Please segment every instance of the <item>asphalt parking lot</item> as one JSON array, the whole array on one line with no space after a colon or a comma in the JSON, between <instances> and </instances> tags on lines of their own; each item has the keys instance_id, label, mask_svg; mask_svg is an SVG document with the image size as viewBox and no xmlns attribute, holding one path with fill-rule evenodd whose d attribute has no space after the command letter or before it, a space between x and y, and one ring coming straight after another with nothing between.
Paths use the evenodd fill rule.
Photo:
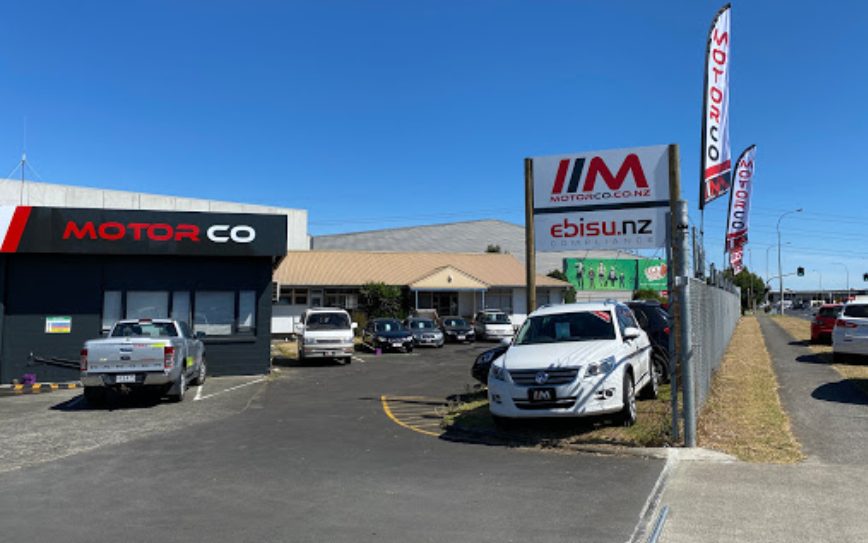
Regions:
<instances>
[{"instance_id":1,"label":"asphalt parking lot","mask_svg":"<svg viewBox=\"0 0 868 543\"><path fill-rule=\"evenodd\" d=\"M379 356L361 351L349 367L322 361L301 364L291 359L278 360L277 372L266 381L244 388L244 398L228 400L234 391L198 402L98 411L58 411L76 426L101 429L102 443L93 443L85 455L65 445L66 455L49 458L51 445L37 438L39 430L31 425L33 447L46 459L0 474L3 535L12 540L29 537L35 526L27 513L47 502L62 504L53 516L38 519L41 537L72 542L128 538L167 541L448 541L556 541L623 542L631 539L662 469L663 461L635 456L608 456L456 442L408 429L386 416L382 396L444 398L474 384L469 369L475 355L489 345L448 345L442 349L418 349L410 354L389 353ZM164 418L175 421L163 428L115 442L111 436L147 420ZM73 431L83 439L87 432Z\"/></svg>"},{"instance_id":2,"label":"asphalt parking lot","mask_svg":"<svg viewBox=\"0 0 868 543\"><path fill-rule=\"evenodd\" d=\"M82 389L62 390L34 394L0 396L0 432L4 437L3 446L0 450L0 473L54 460L106 446L128 442L148 436L180 429L199 423L215 421L246 409L264 386L265 378L261 376L209 378L202 387L191 387L186 401L176 405L151 395L137 394L126 396L115 393L105 407L93 408L83 398Z\"/></svg>"}]
</instances>

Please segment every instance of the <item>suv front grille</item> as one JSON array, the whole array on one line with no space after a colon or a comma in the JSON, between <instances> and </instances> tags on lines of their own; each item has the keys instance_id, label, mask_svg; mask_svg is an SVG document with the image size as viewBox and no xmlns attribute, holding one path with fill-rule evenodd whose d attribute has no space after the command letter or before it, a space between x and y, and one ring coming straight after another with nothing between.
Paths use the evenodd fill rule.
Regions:
<instances>
[{"instance_id":1,"label":"suv front grille","mask_svg":"<svg viewBox=\"0 0 868 543\"><path fill-rule=\"evenodd\" d=\"M509 370L512 379L515 384L525 386L551 386L567 384L572 382L577 378L579 368L557 368L554 369ZM548 379L543 383L536 383L536 375L541 372L548 374Z\"/></svg>"}]
</instances>

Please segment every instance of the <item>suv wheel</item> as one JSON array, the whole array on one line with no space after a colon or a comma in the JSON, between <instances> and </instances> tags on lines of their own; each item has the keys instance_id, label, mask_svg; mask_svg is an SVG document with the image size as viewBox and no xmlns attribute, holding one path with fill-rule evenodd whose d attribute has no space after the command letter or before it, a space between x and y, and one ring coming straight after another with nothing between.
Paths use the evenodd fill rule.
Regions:
<instances>
[{"instance_id":1,"label":"suv wheel","mask_svg":"<svg viewBox=\"0 0 868 543\"><path fill-rule=\"evenodd\" d=\"M642 391L643 399L648 399L652 400L658 398L659 386L661 379L661 368L656 360L652 359L650 362L650 379Z\"/></svg>"},{"instance_id":2,"label":"suv wheel","mask_svg":"<svg viewBox=\"0 0 868 543\"><path fill-rule=\"evenodd\" d=\"M635 390L633 378L630 374L625 372L623 381L622 392L622 397L623 407L619 414L621 422L625 427L633 426L637 418L637 411Z\"/></svg>"}]
</instances>

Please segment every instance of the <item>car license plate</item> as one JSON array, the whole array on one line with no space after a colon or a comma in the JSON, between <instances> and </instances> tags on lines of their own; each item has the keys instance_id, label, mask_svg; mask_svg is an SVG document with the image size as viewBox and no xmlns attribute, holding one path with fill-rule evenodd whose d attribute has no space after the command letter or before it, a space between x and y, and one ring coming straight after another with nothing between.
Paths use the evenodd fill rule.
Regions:
<instances>
[{"instance_id":1,"label":"car license plate","mask_svg":"<svg viewBox=\"0 0 868 543\"><path fill-rule=\"evenodd\" d=\"M134 375L117 375L115 378L115 382L118 383L135 383L136 381L136 376Z\"/></svg>"},{"instance_id":2,"label":"car license plate","mask_svg":"<svg viewBox=\"0 0 868 543\"><path fill-rule=\"evenodd\" d=\"M548 402L556 400L556 393L554 388L549 387L545 388L530 388L528 392L529 402Z\"/></svg>"},{"instance_id":3,"label":"car license plate","mask_svg":"<svg viewBox=\"0 0 868 543\"><path fill-rule=\"evenodd\" d=\"M457 338L457 339L461 341L465 340L466 336L462 335L458 335Z\"/></svg>"},{"instance_id":4,"label":"car license plate","mask_svg":"<svg viewBox=\"0 0 868 543\"><path fill-rule=\"evenodd\" d=\"M396 342L397 343L392 343L392 347L394 348L398 348L402 347L402 343Z\"/></svg>"}]
</instances>

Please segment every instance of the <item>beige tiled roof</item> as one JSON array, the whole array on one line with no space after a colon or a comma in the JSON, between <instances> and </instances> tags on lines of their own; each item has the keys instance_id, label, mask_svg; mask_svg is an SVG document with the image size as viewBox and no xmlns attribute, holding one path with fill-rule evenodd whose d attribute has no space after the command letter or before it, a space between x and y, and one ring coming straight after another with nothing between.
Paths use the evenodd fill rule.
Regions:
<instances>
[{"instance_id":1,"label":"beige tiled roof","mask_svg":"<svg viewBox=\"0 0 868 543\"><path fill-rule=\"evenodd\" d=\"M509 254L479 253L377 252L345 251L294 251L288 253L274 273L274 280L283 285L316 286L355 286L370 282L381 282L392 285L408 285L446 266L450 266L480 280L491 287L523 287L525 283L525 265ZM537 275L537 286L568 287L567 283L542 275Z\"/></svg>"}]
</instances>

